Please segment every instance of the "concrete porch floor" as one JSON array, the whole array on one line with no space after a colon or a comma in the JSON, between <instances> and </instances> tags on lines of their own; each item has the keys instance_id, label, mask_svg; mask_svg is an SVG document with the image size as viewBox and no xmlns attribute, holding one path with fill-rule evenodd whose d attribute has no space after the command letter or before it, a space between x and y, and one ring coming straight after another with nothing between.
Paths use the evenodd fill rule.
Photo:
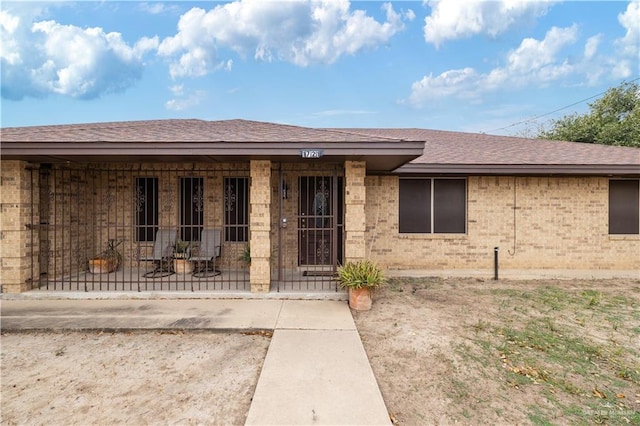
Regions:
<instances>
[{"instance_id":1,"label":"concrete porch floor","mask_svg":"<svg viewBox=\"0 0 640 426\"><path fill-rule=\"evenodd\" d=\"M38 288L19 294L2 294L2 299L159 299L231 299L235 298L254 299L297 299L320 300L347 300L347 292L338 286L333 277L321 276L304 276L303 271L297 270L288 270L280 276L283 280L278 281L278 273L274 271L269 293L252 293L247 269L231 270L224 270L218 275L199 278L188 274L179 273L155 278L148 278L143 276L150 269L122 268L120 270L106 274L93 274L85 272L42 283Z\"/></svg>"}]
</instances>

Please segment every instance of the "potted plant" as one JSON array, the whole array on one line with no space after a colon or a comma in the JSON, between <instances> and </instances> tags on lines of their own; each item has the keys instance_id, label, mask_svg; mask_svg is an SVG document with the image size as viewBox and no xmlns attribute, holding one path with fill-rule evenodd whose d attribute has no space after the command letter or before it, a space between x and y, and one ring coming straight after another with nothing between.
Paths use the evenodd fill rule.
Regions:
<instances>
[{"instance_id":1,"label":"potted plant","mask_svg":"<svg viewBox=\"0 0 640 426\"><path fill-rule=\"evenodd\" d=\"M373 289L380 287L386 280L380 268L373 262L369 260L360 260L358 261L350 261L346 263L338 268L338 281L341 287L348 289L349 295L349 306L355 310L370 310L372 302L371 295Z\"/></svg>"},{"instance_id":2,"label":"potted plant","mask_svg":"<svg viewBox=\"0 0 640 426\"><path fill-rule=\"evenodd\" d=\"M192 271L192 265L190 261L189 261L191 249L191 243L180 239L176 241L174 248L174 261L174 271L177 273L190 274Z\"/></svg>"},{"instance_id":3,"label":"potted plant","mask_svg":"<svg viewBox=\"0 0 640 426\"><path fill-rule=\"evenodd\" d=\"M110 273L117 270L122 263L123 258L121 253L116 249L124 240L109 239L107 243L106 249L94 258L89 260L89 271L94 274Z\"/></svg>"},{"instance_id":4,"label":"potted plant","mask_svg":"<svg viewBox=\"0 0 640 426\"><path fill-rule=\"evenodd\" d=\"M251 245L247 244L242 254L238 259L239 260L243 262L247 267L251 267L251 257L250 246Z\"/></svg>"}]
</instances>

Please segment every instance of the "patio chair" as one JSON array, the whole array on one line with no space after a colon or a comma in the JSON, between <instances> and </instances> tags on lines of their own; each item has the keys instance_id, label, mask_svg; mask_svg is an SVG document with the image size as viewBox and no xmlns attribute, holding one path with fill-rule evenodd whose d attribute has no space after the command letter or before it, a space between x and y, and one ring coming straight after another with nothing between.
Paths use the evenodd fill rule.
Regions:
<instances>
[{"instance_id":1,"label":"patio chair","mask_svg":"<svg viewBox=\"0 0 640 426\"><path fill-rule=\"evenodd\" d=\"M150 255L139 260L144 261L150 261L154 262L154 269L142 275L146 278L155 278L168 276L174 274L172 258L177 236L177 229L161 229L156 232L153 249Z\"/></svg>"},{"instance_id":2,"label":"patio chair","mask_svg":"<svg viewBox=\"0 0 640 426\"><path fill-rule=\"evenodd\" d=\"M193 263L194 266L192 274L195 277L200 278L219 275L221 272L216 266L216 258L220 257L221 251L221 231L218 229L202 229L199 249L196 255L192 255L190 259Z\"/></svg>"}]
</instances>

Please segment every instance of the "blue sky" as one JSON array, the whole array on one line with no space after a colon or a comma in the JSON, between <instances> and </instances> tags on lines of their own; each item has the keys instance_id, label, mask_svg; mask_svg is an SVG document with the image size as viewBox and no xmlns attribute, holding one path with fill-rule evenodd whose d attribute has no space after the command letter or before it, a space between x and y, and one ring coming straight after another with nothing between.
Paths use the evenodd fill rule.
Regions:
<instances>
[{"instance_id":1,"label":"blue sky","mask_svg":"<svg viewBox=\"0 0 640 426\"><path fill-rule=\"evenodd\" d=\"M415 127L501 134L529 135L550 119L587 110L587 102L578 102L640 76L640 1L586 1L462 0L378 2L336 0L302 1L244 0L231 2L111 2L2 2L0 6L1 108L1 127L92 122L182 118L213 120L240 118L315 127ZM517 125L512 125L575 103L572 107Z\"/></svg>"}]
</instances>

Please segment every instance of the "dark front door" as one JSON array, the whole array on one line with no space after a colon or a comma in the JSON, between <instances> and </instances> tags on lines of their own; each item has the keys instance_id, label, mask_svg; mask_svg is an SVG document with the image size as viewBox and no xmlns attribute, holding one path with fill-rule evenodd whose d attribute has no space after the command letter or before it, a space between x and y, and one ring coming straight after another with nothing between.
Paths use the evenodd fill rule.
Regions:
<instances>
[{"instance_id":1,"label":"dark front door","mask_svg":"<svg viewBox=\"0 0 640 426\"><path fill-rule=\"evenodd\" d=\"M299 232L299 265L334 265L339 261L342 251L341 230L342 220L341 215L342 211L341 204L342 199L340 179L329 176L304 176L299 178L299 222L298 226Z\"/></svg>"}]
</instances>

